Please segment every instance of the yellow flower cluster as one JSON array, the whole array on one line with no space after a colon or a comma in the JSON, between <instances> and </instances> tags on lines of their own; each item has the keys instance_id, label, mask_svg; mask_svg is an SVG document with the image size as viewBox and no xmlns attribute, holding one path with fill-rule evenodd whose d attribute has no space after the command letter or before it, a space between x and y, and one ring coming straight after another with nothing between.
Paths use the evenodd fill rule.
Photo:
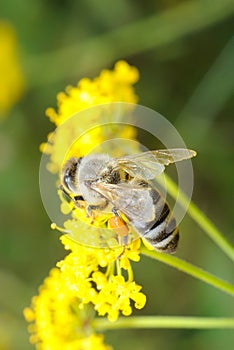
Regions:
<instances>
[{"instance_id":1,"label":"yellow flower cluster","mask_svg":"<svg viewBox=\"0 0 234 350\"><path fill-rule=\"evenodd\" d=\"M120 311L125 316L129 316L132 312L131 300L133 301L136 308L140 309L145 306L146 299L145 295L140 292L141 287L134 282L131 267L130 260L135 261L140 261L139 251L140 245L140 239L136 240L130 245L113 250L109 249L95 249L82 246L72 241L65 235L60 238L66 249L71 250L71 253L63 260L57 264L58 268L52 269L49 276L45 279L44 283L39 290L39 295L33 298L31 308L24 309L24 314L27 321L31 323L29 326L30 338L31 343L37 344L37 349L42 350L50 349L67 350L77 349L84 350L110 350L111 348L103 343L103 337L95 333L95 331L92 326L92 321L95 315L94 310L98 311L98 315L103 316L107 314L110 321L114 321L118 318ZM128 279L121 275L122 269L128 271Z\"/></svg>"},{"instance_id":2,"label":"yellow flower cluster","mask_svg":"<svg viewBox=\"0 0 234 350\"><path fill-rule=\"evenodd\" d=\"M45 279L44 284L40 287L40 291L39 295L33 298L31 308L24 309L24 315L27 321L31 323L28 328L31 334L30 341L32 344L36 344L36 349L41 350L112 350L109 346L104 344L103 340L103 336L95 333L91 326L90 320L93 316L93 311L88 309L80 309L78 300L75 292L65 284L59 269L55 268L51 270L49 277Z\"/></svg>"},{"instance_id":3,"label":"yellow flower cluster","mask_svg":"<svg viewBox=\"0 0 234 350\"><path fill-rule=\"evenodd\" d=\"M103 316L107 314L109 321L115 321L118 317L120 312L127 317L132 313L131 301L133 301L135 307L139 309L143 308L146 302L146 298L144 294L140 292L141 286L137 285L133 280L133 276L130 261L140 261L139 250L141 243L140 237L127 246L112 249L97 249L84 246L72 241L66 236L62 236L62 241L66 248L72 251L63 261L59 262L57 266L61 268L61 273L67 288L76 293L77 298L80 300L80 307L85 304L93 304L95 309L99 315ZM127 272L129 278L125 278L122 274L123 270Z\"/></svg>"},{"instance_id":4,"label":"yellow flower cluster","mask_svg":"<svg viewBox=\"0 0 234 350\"><path fill-rule=\"evenodd\" d=\"M127 62L123 61L117 61L113 70L103 70L100 75L100 76L92 80L85 78L79 81L78 85L75 87L70 86L66 88L66 93L62 92L58 94L57 98L58 108L58 112L51 108L47 109L46 114L56 126L60 125L74 114L84 109L101 104L116 102L137 103L137 97L132 86L134 84L138 81L139 77L138 71L134 66L129 66ZM85 130L85 121L81 121L83 129Z\"/></svg>"},{"instance_id":5,"label":"yellow flower cluster","mask_svg":"<svg viewBox=\"0 0 234 350\"><path fill-rule=\"evenodd\" d=\"M8 111L19 99L22 95L24 89L25 83L19 59L18 49L16 35L14 30L11 25L5 22L0 22L0 117L5 115Z\"/></svg>"},{"instance_id":6,"label":"yellow flower cluster","mask_svg":"<svg viewBox=\"0 0 234 350\"><path fill-rule=\"evenodd\" d=\"M114 126L115 119L113 115L116 113L115 108L110 103L117 102L137 103L137 97L132 86L138 79L139 74L136 68L129 65L124 61L120 61L115 64L114 70L103 70L99 76L92 80L86 78L81 80L76 87L68 87L65 93L59 93L57 97L58 102L58 113L52 108L47 109L46 114L57 127L56 132L48 135L48 142L41 145L41 151L50 156L50 162L47 168L52 172L57 173L61 168L61 164L74 155L77 157L86 155L95 147L107 140L114 137L133 139L137 136L134 128L129 126ZM112 123L111 128L108 125L102 126L101 123ZM89 107L95 107L90 110Z\"/></svg>"},{"instance_id":7,"label":"yellow flower cluster","mask_svg":"<svg viewBox=\"0 0 234 350\"><path fill-rule=\"evenodd\" d=\"M72 201L68 203L62 195L61 191L57 191L61 201L61 213L70 214L70 218L64 222L64 228L58 228L54 223L52 227L69 234L61 237L62 242L67 250L71 251L64 260L60 261L40 289L39 295L33 298L31 307L25 310L26 319L30 322L31 341L37 345L39 349L57 349L104 350L111 349L103 343L103 338L92 329L92 320L96 314L100 316L107 316L110 321L116 321L120 314L127 316L131 314L133 307L139 309L143 308L146 302L146 297L141 291L141 287L134 281L131 261L138 262L140 258L140 251L141 239L129 234L128 244L124 242L120 245L120 239L114 230L109 229L108 222L113 213L104 213L95 211L94 220L91 226L85 208L77 208ZM48 108L47 114L57 127L56 132L48 137L48 142L42 145L42 151L49 156L49 171L56 173L60 172L63 164L69 157L73 156L77 157L86 155L96 146L108 140L119 138L126 138L134 141L137 133L133 127L121 125L125 120L118 119L119 125L115 125L114 115L111 102L120 102L135 103L137 99L132 86L138 80L138 72L136 68L129 66L124 60L116 63L113 71L104 70L95 80L84 79L79 82L77 87L68 87L66 93L58 94L58 112ZM131 152L138 152L137 142L130 143L129 148ZM119 147L116 147L114 156L118 156ZM99 126L103 122L105 127ZM75 117L70 118L73 113Z\"/></svg>"}]
</instances>

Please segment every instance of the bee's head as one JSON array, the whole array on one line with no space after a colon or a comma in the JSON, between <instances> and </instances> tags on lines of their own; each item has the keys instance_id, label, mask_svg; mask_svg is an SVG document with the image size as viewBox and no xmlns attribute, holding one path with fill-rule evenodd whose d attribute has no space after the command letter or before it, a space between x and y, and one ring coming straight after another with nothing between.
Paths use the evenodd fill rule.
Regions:
<instances>
[{"instance_id":1,"label":"bee's head","mask_svg":"<svg viewBox=\"0 0 234 350\"><path fill-rule=\"evenodd\" d=\"M79 168L80 163L82 159L82 157L79 158L71 157L65 164L62 170L61 175L61 184L65 191L67 192L67 191L74 194L79 194L79 189L77 181Z\"/></svg>"}]
</instances>

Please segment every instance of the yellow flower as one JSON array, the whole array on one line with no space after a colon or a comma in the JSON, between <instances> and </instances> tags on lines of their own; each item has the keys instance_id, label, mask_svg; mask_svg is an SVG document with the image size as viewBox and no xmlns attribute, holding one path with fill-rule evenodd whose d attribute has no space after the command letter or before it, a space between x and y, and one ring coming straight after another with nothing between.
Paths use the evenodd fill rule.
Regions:
<instances>
[{"instance_id":1,"label":"yellow flower","mask_svg":"<svg viewBox=\"0 0 234 350\"><path fill-rule=\"evenodd\" d=\"M132 313L132 309L131 300L136 308L140 309L144 307L146 300L145 295L140 292L141 287L132 280L131 266L126 269L129 274L127 281L121 274L121 271L117 268L117 275L115 272L118 262L127 258L131 259L131 253L133 253L134 260L139 260L140 239L125 248L121 247L114 249L96 249L83 246L72 241L66 236L62 236L61 239L66 249L71 251L64 260L58 263L58 267L51 270L49 277L46 278L43 285L39 288L39 295L33 298L31 308L24 309L24 314L27 321L31 323L28 330L31 334L30 340L33 344L37 344L37 349L43 350L50 349L66 349L70 350L75 349L88 350L110 350L110 347L103 343L103 336L97 335L92 327L92 321L95 315L91 308L92 304L94 309L101 317L107 314L109 321L115 321L121 312L125 317Z\"/></svg>"},{"instance_id":2,"label":"yellow flower","mask_svg":"<svg viewBox=\"0 0 234 350\"><path fill-rule=\"evenodd\" d=\"M4 116L9 110L20 98L24 90L25 83L19 59L19 52L17 44L17 40L15 32L11 25L5 22L0 22L0 116Z\"/></svg>"},{"instance_id":3,"label":"yellow flower","mask_svg":"<svg viewBox=\"0 0 234 350\"><path fill-rule=\"evenodd\" d=\"M72 291L80 301L82 305L90 303L94 305L94 309L102 316L107 314L109 321L115 321L121 312L124 316L132 314L131 300L135 302L134 306L139 309L143 308L146 302L146 298L144 294L139 291L143 288L133 281L133 275L131 267L130 260L135 261L140 261L140 237L132 243L126 246L113 249L104 248L92 248L81 245L74 242L65 235L60 238L66 249L72 250L71 252L64 260L60 261L57 265L61 270L61 275L68 289ZM127 280L122 274L122 269L127 271L128 276Z\"/></svg>"},{"instance_id":4,"label":"yellow flower","mask_svg":"<svg viewBox=\"0 0 234 350\"><path fill-rule=\"evenodd\" d=\"M135 282L131 263L140 261L140 251L141 239L134 236L134 232L129 231L128 242L109 227L109 219L114 215L95 210L92 225L84 207L76 207L72 200L67 202L59 189L58 194L61 200L61 212L66 215L70 213L70 218L65 221L62 229L53 224L51 228L56 228L67 235L60 237L65 249L71 251L63 260L57 263L57 268L53 269L41 288L38 296L33 298L32 307L25 310L25 318L32 323L29 329L32 335L31 342L37 344L37 348L43 350L67 349L92 350L107 350L111 349L103 343L103 337L96 334L92 326L92 319L96 316L107 316L110 321L116 321L120 315L129 316L134 308L139 309L143 308L146 302L146 297L141 291L142 287ZM132 85L138 80L138 72L136 68L129 66L124 60L116 63L113 71L105 70L101 72L100 76L92 80L82 79L76 87L68 87L65 93L58 94L58 112L48 108L47 114L57 127L56 131L48 136L48 142L41 146L43 153L49 156L48 170L55 173L60 172L64 162L72 156L78 157L86 155L96 147L108 140L119 138L136 139L136 132L134 128L128 125L120 124L126 122L122 119L123 111L115 108L111 102L128 102L127 111L133 109L137 99ZM123 155L118 143L111 152L113 156ZM138 146L136 142L130 143L129 150L133 152L138 152ZM115 124L116 114L119 125Z\"/></svg>"},{"instance_id":5,"label":"yellow flower","mask_svg":"<svg viewBox=\"0 0 234 350\"><path fill-rule=\"evenodd\" d=\"M24 314L27 321L31 323L29 326L29 332L31 333L30 342L36 344L36 348L40 350L89 350L111 350L111 347L104 344L102 335L98 334L92 329L91 322L93 318L93 311L88 308L84 309L80 308L80 302L75 293L65 285L59 269L55 268L51 270L49 277L45 279L44 284L40 287L40 291L39 295L33 298L31 308L24 309Z\"/></svg>"},{"instance_id":6,"label":"yellow flower","mask_svg":"<svg viewBox=\"0 0 234 350\"><path fill-rule=\"evenodd\" d=\"M146 298L144 294L139 292L142 287L138 285L134 282L126 281L122 275L112 275L108 278L102 273L98 272L95 274L94 272L92 281L99 287L100 291L95 298L95 310L97 310L99 315L103 315L107 314L110 321L114 321L118 318L120 311L124 316L128 316L132 313L131 300L135 301L134 306L139 309L143 308L145 306Z\"/></svg>"},{"instance_id":7,"label":"yellow flower","mask_svg":"<svg viewBox=\"0 0 234 350\"><path fill-rule=\"evenodd\" d=\"M100 75L92 80L85 78L80 81L76 87L68 87L65 93L59 93L57 97L58 103L58 112L51 108L47 109L46 113L50 120L58 126L55 133L48 135L48 142L41 145L41 151L50 156L50 162L48 166L49 171L55 173L59 171L63 163L72 156L80 157L87 154L104 141L114 138L122 138L135 139L136 135L136 130L130 126L116 126L112 123L123 120L114 120L115 108L110 104L113 102L126 102L132 104L137 103L137 97L132 86L138 79L139 74L136 68L128 65L126 61L120 61L116 63L113 71L109 70L102 71ZM96 108L89 109L91 106ZM112 122L111 126L107 124Z\"/></svg>"},{"instance_id":8,"label":"yellow flower","mask_svg":"<svg viewBox=\"0 0 234 350\"><path fill-rule=\"evenodd\" d=\"M68 289L75 293L82 306L92 304L99 315L106 315L112 321L116 320L120 314L127 315L132 314L132 305L139 309L145 306L146 296L140 292L141 287L133 281L133 272L131 266L131 261L140 261L139 251L141 243L139 238L135 239L134 233L129 233L128 240L129 244L122 246L115 231L109 228L109 218L114 215L95 210L94 221L91 226L91 220L87 216L85 208L77 208L72 201L68 204L59 192L61 202L61 211L65 214L71 214L71 218L64 222L64 228L56 228L70 235L61 237L62 242L71 252L65 259L57 264L61 271L61 275ZM47 113L51 119L58 127L55 134L49 143L48 148L43 151L51 155L50 170L57 172L65 160L72 156L78 157L87 154L92 148L105 140L107 134L109 138L122 137L127 137L134 140L136 135L135 131L132 127L109 125L103 128L98 126L77 138L75 134L78 129L78 134L97 122L114 122L112 105L103 109L98 107L103 102L123 101L131 103L137 101L132 85L138 78L138 73L135 67L130 67L124 60L115 64L114 71L103 70L100 75L92 81L88 79L82 79L76 88L68 88L66 94L61 92L58 96L58 113L50 109ZM78 115L78 122L76 117L69 118L71 114L84 109L83 113ZM68 146L72 137L75 141L70 148ZM134 145L129 146L136 152L138 146ZM122 276L123 271L127 271L127 277ZM97 108L87 109L88 106L97 106ZM54 223L53 228L57 227Z\"/></svg>"},{"instance_id":9,"label":"yellow flower","mask_svg":"<svg viewBox=\"0 0 234 350\"><path fill-rule=\"evenodd\" d=\"M79 81L76 87L68 86L65 93L59 93L57 97L58 108L58 112L51 108L47 109L46 113L50 120L57 125L60 125L74 114L84 109L101 104L122 101L120 102L137 103L137 97L132 86L134 84L138 81L139 75L138 70L134 67L129 66L127 62L123 61L120 61L116 63L113 71L107 70L103 70L100 75L100 76L92 80L85 78ZM81 121L83 129L85 130L85 121Z\"/></svg>"}]
</instances>

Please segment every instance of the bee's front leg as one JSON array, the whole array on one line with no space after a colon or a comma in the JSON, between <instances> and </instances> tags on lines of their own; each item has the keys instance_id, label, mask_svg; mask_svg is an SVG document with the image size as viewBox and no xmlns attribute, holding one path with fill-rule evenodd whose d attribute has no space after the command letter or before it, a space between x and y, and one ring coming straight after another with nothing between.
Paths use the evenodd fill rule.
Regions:
<instances>
[{"instance_id":1,"label":"bee's front leg","mask_svg":"<svg viewBox=\"0 0 234 350\"><path fill-rule=\"evenodd\" d=\"M91 218L91 222L89 223L93 224L95 216L93 211L97 209L98 207L94 205L90 205L86 206L86 215L87 219L89 217Z\"/></svg>"},{"instance_id":2,"label":"bee's front leg","mask_svg":"<svg viewBox=\"0 0 234 350\"><path fill-rule=\"evenodd\" d=\"M65 197L67 201L72 202L73 202L74 206L78 208L80 208L84 207L84 204L85 202L82 196L81 195L71 196L71 195L61 184L58 189L61 190Z\"/></svg>"},{"instance_id":3,"label":"bee's front leg","mask_svg":"<svg viewBox=\"0 0 234 350\"><path fill-rule=\"evenodd\" d=\"M82 196L76 196L72 198L74 205L78 208L84 208L85 204L85 202Z\"/></svg>"},{"instance_id":4,"label":"bee's front leg","mask_svg":"<svg viewBox=\"0 0 234 350\"><path fill-rule=\"evenodd\" d=\"M108 204L106 200L102 201L103 202L96 204L98 205L94 205L88 204L86 207L86 217L91 217L91 224L93 224L95 216L93 211L95 210L99 211L104 209L105 207L106 209L107 204Z\"/></svg>"}]
</instances>

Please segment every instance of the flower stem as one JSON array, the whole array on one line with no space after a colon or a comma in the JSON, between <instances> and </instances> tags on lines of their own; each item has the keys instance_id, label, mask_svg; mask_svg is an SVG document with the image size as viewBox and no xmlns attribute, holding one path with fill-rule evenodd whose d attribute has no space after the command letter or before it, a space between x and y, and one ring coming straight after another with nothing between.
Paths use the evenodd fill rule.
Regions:
<instances>
[{"instance_id":1,"label":"flower stem","mask_svg":"<svg viewBox=\"0 0 234 350\"><path fill-rule=\"evenodd\" d=\"M120 318L115 322L110 322L106 319L102 318L96 318L93 322L93 326L96 330L101 331L106 330L126 328L142 328L140 329L149 328L172 328L177 329L181 328L192 329L228 329L226 328L234 329L234 318L225 318L185 317L158 316L144 316L140 317L136 317Z\"/></svg>"},{"instance_id":2,"label":"flower stem","mask_svg":"<svg viewBox=\"0 0 234 350\"><path fill-rule=\"evenodd\" d=\"M133 271L131 265L132 264L130 264L127 271L128 271L128 281L131 282L132 282L134 277L133 276Z\"/></svg>"},{"instance_id":3,"label":"flower stem","mask_svg":"<svg viewBox=\"0 0 234 350\"><path fill-rule=\"evenodd\" d=\"M121 269L119 259L116 260L116 265L117 275L120 276L121 276Z\"/></svg>"},{"instance_id":4,"label":"flower stem","mask_svg":"<svg viewBox=\"0 0 234 350\"><path fill-rule=\"evenodd\" d=\"M142 246L141 250L143 254L154 259L176 268L179 270L184 272L196 278L201 280L206 283L211 285L216 288L221 290L227 293L227 294L234 295L234 285L229 284L228 282L224 281L209 273L200 268L197 267L177 257L170 255L150 250Z\"/></svg>"},{"instance_id":5,"label":"flower stem","mask_svg":"<svg viewBox=\"0 0 234 350\"><path fill-rule=\"evenodd\" d=\"M181 206L186 208L188 207L187 212L190 216L204 231L215 243L233 262L234 260L234 247L224 238L222 234L215 226L199 209L195 204L191 202L188 208L189 199L185 194L180 191L178 197L178 188L176 184L169 177L165 175L167 188L169 194L179 202Z\"/></svg>"}]
</instances>

